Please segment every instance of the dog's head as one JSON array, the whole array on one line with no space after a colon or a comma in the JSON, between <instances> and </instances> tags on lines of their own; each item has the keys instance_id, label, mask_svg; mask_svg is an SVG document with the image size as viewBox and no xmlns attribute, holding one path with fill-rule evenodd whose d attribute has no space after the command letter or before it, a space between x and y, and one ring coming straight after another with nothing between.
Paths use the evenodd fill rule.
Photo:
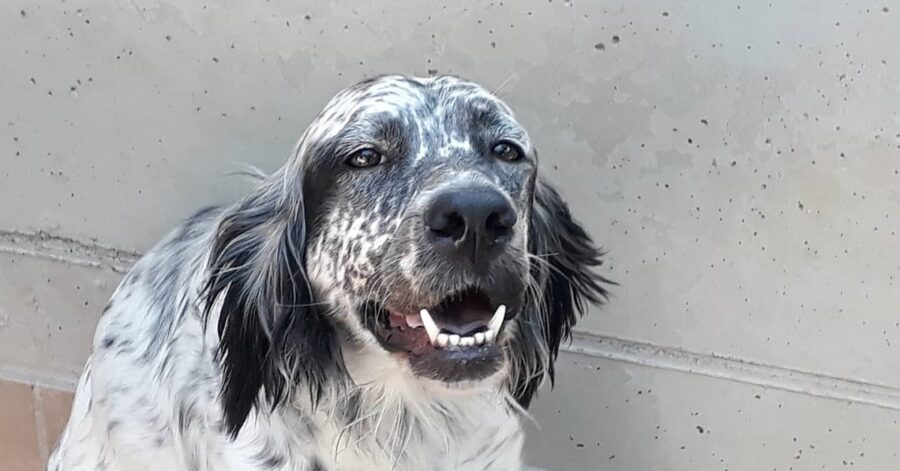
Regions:
<instances>
[{"instance_id":1,"label":"dog's head","mask_svg":"<svg viewBox=\"0 0 900 471\"><path fill-rule=\"evenodd\" d=\"M223 399L229 428L236 434L262 389L274 404L296 385L307 388L314 402L326 387L356 379L343 360L351 355L409 379L463 390L481 384L502 384L526 407L545 374L550 374L559 346L589 302L601 302L605 280L595 272L602 254L572 217L560 196L537 176L537 155L528 135L506 104L480 86L455 77L416 79L398 76L382 76L364 81L336 95L308 128L286 164L222 217L211 253L207 295L208 307L217 306L224 380Z\"/></svg>"}]
</instances>

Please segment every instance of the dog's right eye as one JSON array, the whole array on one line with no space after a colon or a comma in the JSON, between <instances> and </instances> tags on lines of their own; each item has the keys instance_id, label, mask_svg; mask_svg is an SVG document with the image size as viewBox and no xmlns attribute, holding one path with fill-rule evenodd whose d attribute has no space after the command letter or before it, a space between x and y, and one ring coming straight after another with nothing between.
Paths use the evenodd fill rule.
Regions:
<instances>
[{"instance_id":1,"label":"dog's right eye","mask_svg":"<svg viewBox=\"0 0 900 471\"><path fill-rule=\"evenodd\" d=\"M384 155L373 149L362 149L352 154L346 161L347 165L357 168L364 168L376 166L384 162Z\"/></svg>"},{"instance_id":2,"label":"dog's right eye","mask_svg":"<svg viewBox=\"0 0 900 471\"><path fill-rule=\"evenodd\" d=\"M516 145L510 143L505 141L498 142L492 149L493 155L502 160L510 162L514 162L522 159L523 154Z\"/></svg>"}]
</instances>

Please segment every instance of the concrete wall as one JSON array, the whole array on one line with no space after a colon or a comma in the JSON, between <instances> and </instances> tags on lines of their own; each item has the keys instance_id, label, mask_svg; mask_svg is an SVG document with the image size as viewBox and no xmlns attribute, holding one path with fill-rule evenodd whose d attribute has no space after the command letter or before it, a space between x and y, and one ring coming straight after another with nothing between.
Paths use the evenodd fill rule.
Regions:
<instances>
[{"instance_id":1,"label":"concrete wall","mask_svg":"<svg viewBox=\"0 0 900 471\"><path fill-rule=\"evenodd\" d=\"M532 463L551 469L656 470L897 469L900 432L900 288L900 253L896 233L900 226L900 88L900 5L822 0L780 2L583 0L412 2L90 0L6 0L0 4L0 368L6 376L67 385L80 369L98 312L127 266L181 218L205 204L233 202L248 186L224 173L247 161L270 171L280 164L309 120L335 91L369 73L458 73L495 88L518 112L542 151L544 172L561 184L577 215L610 251L609 275L622 283L609 307L590 316L561 360L560 386L543 394L534 411L538 424L527 452Z\"/></svg>"}]
</instances>

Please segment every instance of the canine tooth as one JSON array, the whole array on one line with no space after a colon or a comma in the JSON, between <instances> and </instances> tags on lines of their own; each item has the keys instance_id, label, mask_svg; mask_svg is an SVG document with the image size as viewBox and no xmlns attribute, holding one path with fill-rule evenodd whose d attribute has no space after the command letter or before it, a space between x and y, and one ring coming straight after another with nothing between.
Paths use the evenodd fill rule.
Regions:
<instances>
[{"instance_id":1,"label":"canine tooth","mask_svg":"<svg viewBox=\"0 0 900 471\"><path fill-rule=\"evenodd\" d=\"M449 336L444 333L440 333L442 334L437 335L437 345L441 347L446 347L448 344L449 340Z\"/></svg>"},{"instance_id":2,"label":"canine tooth","mask_svg":"<svg viewBox=\"0 0 900 471\"><path fill-rule=\"evenodd\" d=\"M498 334L501 327L505 319L506 307L505 305L500 305L491 319L488 324L488 330L493 331L495 335Z\"/></svg>"},{"instance_id":3,"label":"canine tooth","mask_svg":"<svg viewBox=\"0 0 900 471\"><path fill-rule=\"evenodd\" d=\"M460 346L467 347L473 346L476 340L472 337L461 337L460 340Z\"/></svg>"},{"instance_id":4,"label":"canine tooth","mask_svg":"<svg viewBox=\"0 0 900 471\"><path fill-rule=\"evenodd\" d=\"M493 341L495 337L495 334L493 330L488 330L484 332L484 338L486 343L489 343Z\"/></svg>"},{"instance_id":5,"label":"canine tooth","mask_svg":"<svg viewBox=\"0 0 900 471\"><path fill-rule=\"evenodd\" d=\"M434 344L440 332L440 330L432 318L430 314L425 308L420 311L420 317L423 325L426 330L430 340L432 344Z\"/></svg>"},{"instance_id":6,"label":"canine tooth","mask_svg":"<svg viewBox=\"0 0 900 471\"><path fill-rule=\"evenodd\" d=\"M449 335L449 344L452 346L456 346L460 344L460 340L461 340L460 336L455 334L451 334L453 335Z\"/></svg>"},{"instance_id":7,"label":"canine tooth","mask_svg":"<svg viewBox=\"0 0 900 471\"><path fill-rule=\"evenodd\" d=\"M479 345L484 343L485 341L485 333L481 332L479 332L474 334L475 342L475 344Z\"/></svg>"}]
</instances>

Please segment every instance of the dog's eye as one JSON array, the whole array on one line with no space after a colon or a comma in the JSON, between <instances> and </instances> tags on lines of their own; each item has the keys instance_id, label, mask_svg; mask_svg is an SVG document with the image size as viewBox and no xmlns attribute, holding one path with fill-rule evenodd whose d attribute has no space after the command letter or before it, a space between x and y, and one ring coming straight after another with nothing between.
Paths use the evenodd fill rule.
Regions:
<instances>
[{"instance_id":1,"label":"dog's eye","mask_svg":"<svg viewBox=\"0 0 900 471\"><path fill-rule=\"evenodd\" d=\"M354 153L347 159L346 163L352 167L361 168L372 167L380 164L384 162L384 158L382 154L373 149L363 149Z\"/></svg>"},{"instance_id":2,"label":"dog's eye","mask_svg":"<svg viewBox=\"0 0 900 471\"><path fill-rule=\"evenodd\" d=\"M495 144L492 150L493 155L498 158L505 161L517 161L522 159L522 153L516 145L506 142L500 142Z\"/></svg>"}]
</instances>

